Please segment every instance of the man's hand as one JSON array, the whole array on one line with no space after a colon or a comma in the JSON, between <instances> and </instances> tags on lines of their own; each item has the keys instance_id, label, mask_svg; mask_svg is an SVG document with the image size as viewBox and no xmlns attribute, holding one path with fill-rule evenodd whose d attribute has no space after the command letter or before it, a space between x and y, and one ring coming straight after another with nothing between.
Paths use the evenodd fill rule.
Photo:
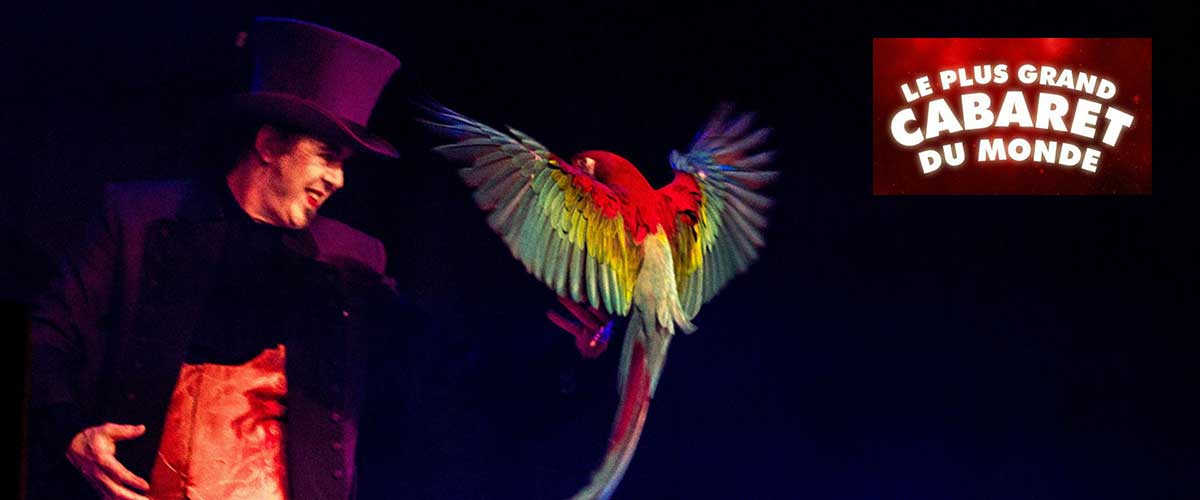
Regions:
<instances>
[{"instance_id":1,"label":"man's hand","mask_svg":"<svg viewBox=\"0 0 1200 500\"><path fill-rule=\"evenodd\" d=\"M123 500L150 500L130 488L143 492L149 489L149 483L130 471L115 458L116 442L136 438L144 434L145 425L124 425L107 423L102 425L85 429L73 438L66 453L67 458L85 477L96 491L106 500L114 499Z\"/></svg>"},{"instance_id":2,"label":"man's hand","mask_svg":"<svg viewBox=\"0 0 1200 500\"><path fill-rule=\"evenodd\" d=\"M547 318L557 326L575 337L577 348L583 357L591 359L597 357L606 349L612 330L612 320L604 311L578 304L567 298L559 296L559 300L578 322L574 322L553 310L547 310Z\"/></svg>"}]
</instances>

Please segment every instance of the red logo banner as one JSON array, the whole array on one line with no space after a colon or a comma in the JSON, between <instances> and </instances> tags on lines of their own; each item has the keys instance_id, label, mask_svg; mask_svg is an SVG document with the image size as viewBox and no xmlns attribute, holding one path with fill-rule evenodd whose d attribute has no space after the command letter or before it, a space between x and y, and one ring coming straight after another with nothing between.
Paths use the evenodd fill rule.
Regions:
<instances>
[{"instance_id":1,"label":"red logo banner","mask_svg":"<svg viewBox=\"0 0 1200 500\"><path fill-rule=\"evenodd\" d=\"M873 193L879 195L916 194L1150 194L1152 177L1151 79L1151 38L1027 38L1015 39L949 38L874 39L873 50Z\"/></svg>"}]
</instances>

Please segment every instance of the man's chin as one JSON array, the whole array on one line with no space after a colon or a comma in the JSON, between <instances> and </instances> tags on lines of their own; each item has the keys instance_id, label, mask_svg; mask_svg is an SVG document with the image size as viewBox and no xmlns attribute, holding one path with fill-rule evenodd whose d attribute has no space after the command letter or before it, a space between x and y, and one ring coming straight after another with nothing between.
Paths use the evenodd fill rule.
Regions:
<instances>
[{"instance_id":1,"label":"man's chin","mask_svg":"<svg viewBox=\"0 0 1200 500\"><path fill-rule=\"evenodd\" d=\"M307 228L315 217L315 213L312 217L306 217L295 220L293 224L288 226L292 229L303 229Z\"/></svg>"},{"instance_id":2,"label":"man's chin","mask_svg":"<svg viewBox=\"0 0 1200 500\"><path fill-rule=\"evenodd\" d=\"M307 227L316 216L316 211L305 208L297 208L284 222L284 226L293 229L303 229Z\"/></svg>"}]
</instances>

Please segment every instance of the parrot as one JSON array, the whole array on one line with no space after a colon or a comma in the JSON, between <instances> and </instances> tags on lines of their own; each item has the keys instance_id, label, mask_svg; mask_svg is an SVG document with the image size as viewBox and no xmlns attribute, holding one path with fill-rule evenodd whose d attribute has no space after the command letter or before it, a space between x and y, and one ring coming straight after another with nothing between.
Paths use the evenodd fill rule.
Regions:
<instances>
[{"instance_id":1,"label":"parrot","mask_svg":"<svg viewBox=\"0 0 1200 500\"><path fill-rule=\"evenodd\" d=\"M528 272L548 286L568 309L594 332L571 331L568 321L551 316L552 321L576 335L576 346L585 357L595 357L607 344L611 330L610 315L629 317L620 355L618 379L619 401L604 459L574 499L610 499L630 464L665 362L667 349L677 327L688 334L697 329L692 322L702 305L712 299L732 277L748 268L765 244L766 213L773 201L760 191L778 177L778 171L765 170L776 153L757 149L766 142L772 130L754 127L754 113L734 113L731 104L720 105L684 153L673 151L667 156L675 177L666 185L655 190L635 165L615 153L601 150L582 151L567 161L516 128L500 131L433 102L423 104L425 115L418 120L448 142L432 149L448 160L466 165L458 170L477 206L487 213L487 222Z\"/></svg>"}]
</instances>

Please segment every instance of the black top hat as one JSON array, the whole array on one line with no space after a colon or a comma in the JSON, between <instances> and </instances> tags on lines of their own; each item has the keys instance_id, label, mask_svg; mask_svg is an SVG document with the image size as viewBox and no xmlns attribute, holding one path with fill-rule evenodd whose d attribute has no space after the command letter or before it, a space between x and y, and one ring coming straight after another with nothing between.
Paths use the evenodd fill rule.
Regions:
<instances>
[{"instance_id":1,"label":"black top hat","mask_svg":"<svg viewBox=\"0 0 1200 500\"><path fill-rule=\"evenodd\" d=\"M322 138L354 146L358 149L391 158L398 158L398 153L392 145L367 131L366 125L381 92L391 76L401 65L400 61L386 50L350 36L318 25L293 19L260 17L256 19L247 39L253 57L254 71L249 91L234 96L235 106L256 116L294 127Z\"/></svg>"}]
</instances>

